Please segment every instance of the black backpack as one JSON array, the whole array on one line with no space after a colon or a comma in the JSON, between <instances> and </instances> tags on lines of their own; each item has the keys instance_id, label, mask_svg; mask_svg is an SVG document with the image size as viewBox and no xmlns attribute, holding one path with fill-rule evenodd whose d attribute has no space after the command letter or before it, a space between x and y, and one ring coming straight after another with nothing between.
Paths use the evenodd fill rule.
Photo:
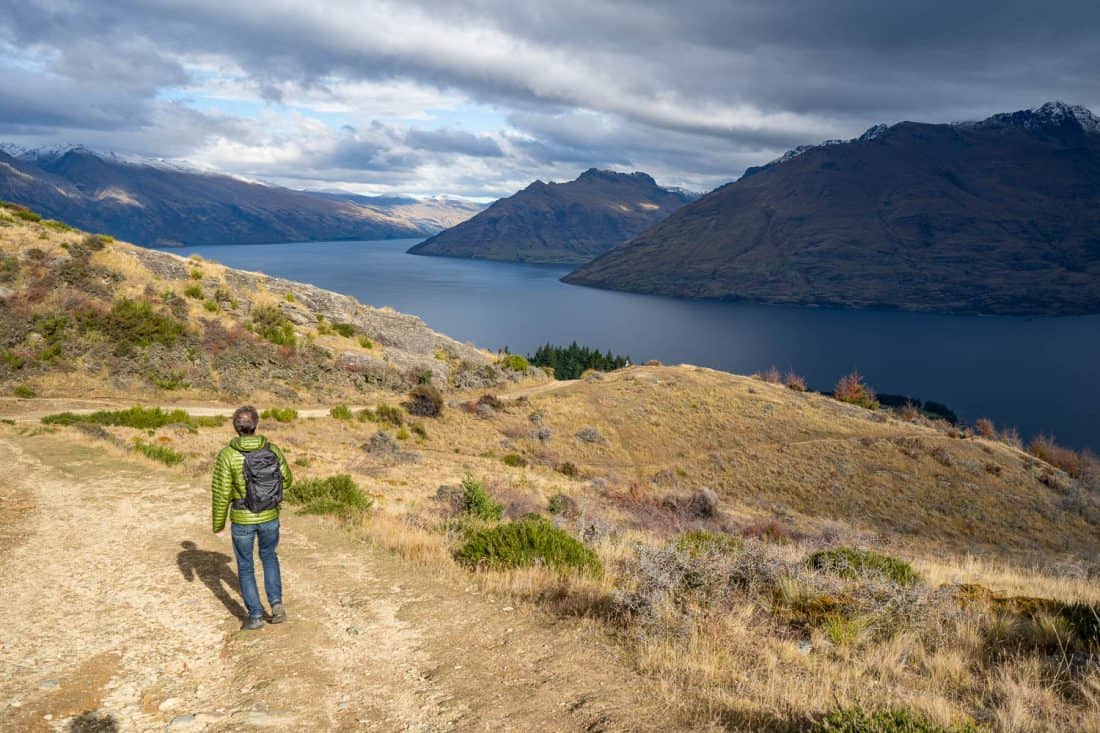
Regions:
<instances>
[{"instance_id":1,"label":"black backpack","mask_svg":"<svg viewBox=\"0 0 1100 733\"><path fill-rule=\"evenodd\" d=\"M255 514L278 507L283 498L283 479L280 462L276 453L271 449L270 444L265 442L263 446L253 451L241 452L244 457L243 471L246 487L246 496L243 501L239 500L234 504L241 504L236 508L245 508Z\"/></svg>"}]
</instances>

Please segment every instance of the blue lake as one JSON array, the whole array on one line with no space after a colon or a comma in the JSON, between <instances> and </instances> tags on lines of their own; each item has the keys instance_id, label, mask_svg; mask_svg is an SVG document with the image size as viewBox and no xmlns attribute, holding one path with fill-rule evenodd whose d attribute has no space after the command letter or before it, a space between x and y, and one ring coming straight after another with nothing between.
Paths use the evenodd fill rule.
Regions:
<instances>
[{"instance_id":1,"label":"blue lake","mask_svg":"<svg viewBox=\"0 0 1100 733\"><path fill-rule=\"evenodd\" d=\"M172 249L183 255L195 253L237 268L255 270L350 294L369 305L387 306L422 317L431 328L490 349L507 347L514 353L530 353L541 343L579 343L632 356L633 361L656 359L669 363L691 363L746 374L774 365L804 374L812 388L829 390L841 375L857 368L878 392L910 395L947 404L967 423L985 415L1003 427L1017 427L1025 437L1041 432L1052 433L1063 443L1100 452L1100 316L1035 319L936 315L887 311L852 311L752 304L692 301L612 292L566 285L557 280L571 268L405 255L405 250L418 240L201 246Z\"/></svg>"}]
</instances>

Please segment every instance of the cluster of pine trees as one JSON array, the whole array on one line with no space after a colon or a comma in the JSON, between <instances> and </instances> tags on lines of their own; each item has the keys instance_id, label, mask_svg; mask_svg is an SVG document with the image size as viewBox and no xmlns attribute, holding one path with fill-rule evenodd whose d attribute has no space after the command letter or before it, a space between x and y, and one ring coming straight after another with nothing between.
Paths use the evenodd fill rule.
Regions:
<instances>
[{"instance_id":1,"label":"cluster of pine trees","mask_svg":"<svg viewBox=\"0 0 1100 733\"><path fill-rule=\"evenodd\" d=\"M553 368L556 380L578 379L587 369L595 369L601 371L609 371L625 367L629 362L629 356L613 355L609 349L604 355L597 350L579 346L575 340L569 347L556 346L548 343L538 348L533 356L528 357L533 365Z\"/></svg>"}]
</instances>

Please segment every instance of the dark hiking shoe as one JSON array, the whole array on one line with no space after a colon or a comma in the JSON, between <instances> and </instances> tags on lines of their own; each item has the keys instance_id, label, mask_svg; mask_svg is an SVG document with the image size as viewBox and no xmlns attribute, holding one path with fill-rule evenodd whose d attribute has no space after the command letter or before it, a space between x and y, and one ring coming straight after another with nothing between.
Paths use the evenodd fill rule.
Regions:
<instances>
[{"instance_id":1,"label":"dark hiking shoe","mask_svg":"<svg viewBox=\"0 0 1100 733\"><path fill-rule=\"evenodd\" d=\"M241 630L249 631L262 629L264 625L262 618L254 618L250 617L241 625Z\"/></svg>"},{"instance_id":2,"label":"dark hiking shoe","mask_svg":"<svg viewBox=\"0 0 1100 733\"><path fill-rule=\"evenodd\" d=\"M273 624L278 624L286 621L286 613L282 603L277 603L272 605L270 619L269 617L269 622Z\"/></svg>"}]
</instances>

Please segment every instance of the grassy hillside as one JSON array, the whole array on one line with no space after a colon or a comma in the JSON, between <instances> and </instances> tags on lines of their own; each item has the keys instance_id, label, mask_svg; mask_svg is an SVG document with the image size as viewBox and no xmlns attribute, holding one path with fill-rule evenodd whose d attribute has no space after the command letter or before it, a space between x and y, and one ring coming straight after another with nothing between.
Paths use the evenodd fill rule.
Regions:
<instances>
[{"instance_id":1,"label":"grassy hillside","mask_svg":"<svg viewBox=\"0 0 1100 733\"><path fill-rule=\"evenodd\" d=\"M432 577L458 593L478 592L541 609L555 619L617 641L683 731L998 731L1099 730L1100 595L1094 583L1100 539L1100 470L1086 457L1069 458L1046 445L1027 453L984 427L977 433L905 411L872 410L758 379L689 366L638 366L568 382L517 378L484 354L429 331L413 318L365 307L317 289L84 237L7 211L3 224L4 389L27 388L54 399L8 398L1 403L3 434L25 442L56 435L128 464L163 465L205 492L214 454L229 436L225 422L139 410L38 419L46 411L64 412L78 397L97 396L109 407L148 406L180 396L222 415L243 399L268 407L260 429L285 449L303 489L286 508L288 525L299 511L332 514L357 539L394 553L416 577ZM414 401L406 393L427 369L445 391L439 400ZM168 363L189 386L172 390L156 383ZM211 330L234 328L237 336L205 349ZM144 305L115 311L121 297ZM218 287L230 288L236 301L218 299Z\"/></svg>"},{"instance_id":2,"label":"grassy hillside","mask_svg":"<svg viewBox=\"0 0 1100 733\"><path fill-rule=\"evenodd\" d=\"M428 329L419 319L389 310L363 306L351 298L314 287L227 268L194 256L188 259L73 230L15 206L0 210L0 390L28 395L100 397L123 395L165 401L214 397L229 400L260 397L281 400L355 399L379 391L400 391L426 380L441 386L487 386L519 375L495 365L491 356Z\"/></svg>"}]
</instances>

